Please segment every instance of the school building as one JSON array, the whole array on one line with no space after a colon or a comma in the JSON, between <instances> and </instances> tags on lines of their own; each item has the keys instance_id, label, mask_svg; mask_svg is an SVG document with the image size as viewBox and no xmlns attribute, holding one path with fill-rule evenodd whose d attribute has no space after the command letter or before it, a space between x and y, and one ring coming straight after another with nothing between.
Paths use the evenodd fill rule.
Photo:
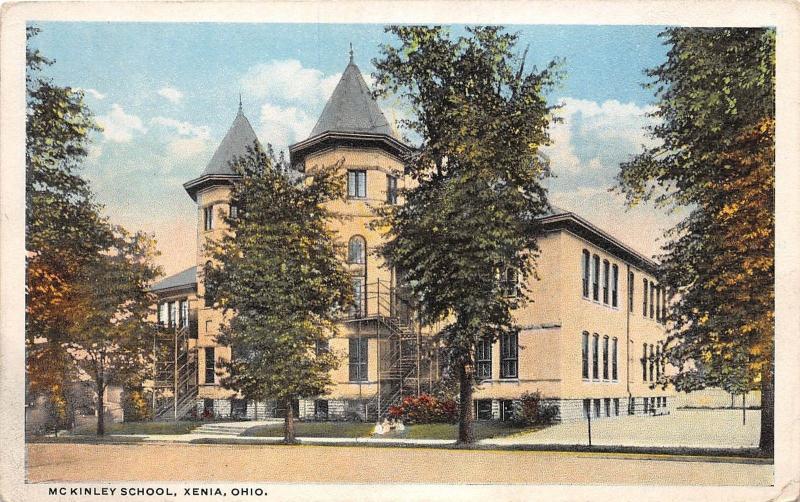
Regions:
<instances>
[{"instance_id":1,"label":"school building","mask_svg":"<svg viewBox=\"0 0 800 502\"><path fill-rule=\"evenodd\" d=\"M474 407L477 419L507 419L515 401L525 392L536 392L558 405L560 420L614 417L626 414L660 414L674 407L674 392L653 385L665 368L657 362L665 336L664 318L666 299L655 278L656 263L577 214L556 208L543 218L537 279L528 284L535 301L516 311L520 332L476 347L475 370L480 381L476 390ZM396 273L371 251L381 242L381 235L370 227L376 205L403 203L400 191L406 184L403 159L410 150L390 126L352 58L309 137L289 147L291 169L286 176L300 177L317 167L343 161L340 174L346 178L346 195L332 205L343 217L333 225L343 245L347 270L351 272L357 301L341 324L339 335L330 341L330 349L344 354L342 365L332 375L335 384L326 396L306 396L295 403L297 416L309 419L375 419L403 397L436 390L441 370L430 327L419 326L412 307L404 300ZM180 418L188 414L256 418L280 416L285 412L275 401L254 402L221 387L215 363L230 356L230 348L215 343L224 316L204 295L203 270L209 258L204 254L205 242L220 237L225 230L219 211L230 211L230 191L237 178L229 163L259 140L240 107L227 134L200 175L184 184L185 191L197 204L197 260L194 266L161 280L151 288L158 297L158 319L162 327L153 342L157 357L153 404L156 418Z\"/></svg>"}]
</instances>

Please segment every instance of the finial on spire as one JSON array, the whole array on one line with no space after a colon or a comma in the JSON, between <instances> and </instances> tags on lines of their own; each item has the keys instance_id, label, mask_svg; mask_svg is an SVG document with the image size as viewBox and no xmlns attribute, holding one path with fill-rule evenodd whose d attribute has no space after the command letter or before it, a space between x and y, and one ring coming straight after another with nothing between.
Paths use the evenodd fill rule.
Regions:
<instances>
[{"instance_id":1,"label":"finial on spire","mask_svg":"<svg viewBox=\"0 0 800 502\"><path fill-rule=\"evenodd\" d=\"M353 63L354 61L354 53L353 49L352 42L350 42L350 49L349 51L350 63Z\"/></svg>"},{"instance_id":2,"label":"finial on spire","mask_svg":"<svg viewBox=\"0 0 800 502\"><path fill-rule=\"evenodd\" d=\"M242 110L242 96L240 91L239 94L239 103L238 110L241 114Z\"/></svg>"}]
</instances>

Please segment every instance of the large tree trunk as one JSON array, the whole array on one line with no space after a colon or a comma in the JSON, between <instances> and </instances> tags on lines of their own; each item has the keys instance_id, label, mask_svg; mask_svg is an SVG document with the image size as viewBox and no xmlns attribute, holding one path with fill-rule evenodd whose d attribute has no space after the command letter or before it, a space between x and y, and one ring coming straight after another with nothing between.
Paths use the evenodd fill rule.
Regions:
<instances>
[{"instance_id":1,"label":"large tree trunk","mask_svg":"<svg viewBox=\"0 0 800 502\"><path fill-rule=\"evenodd\" d=\"M289 397L286 401L286 411L284 427L284 443L288 444L292 444L296 442L294 424L293 399Z\"/></svg>"},{"instance_id":2,"label":"large tree trunk","mask_svg":"<svg viewBox=\"0 0 800 502\"><path fill-rule=\"evenodd\" d=\"M771 456L774 452L774 375L774 359L765 365L765 369L762 373L761 386L761 421L759 447L762 452Z\"/></svg>"},{"instance_id":3,"label":"large tree trunk","mask_svg":"<svg viewBox=\"0 0 800 502\"><path fill-rule=\"evenodd\" d=\"M97 436L102 436L105 434L104 413L104 383L102 382L102 378L99 378L97 382L98 395L97 418Z\"/></svg>"},{"instance_id":4,"label":"large tree trunk","mask_svg":"<svg viewBox=\"0 0 800 502\"><path fill-rule=\"evenodd\" d=\"M471 444L475 442L473 426L472 395L473 397L472 373L467 369L472 367L471 364L461 362L458 367L460 392L459 403L459 417L458 444Z\"/></svg>"}]
</instances>

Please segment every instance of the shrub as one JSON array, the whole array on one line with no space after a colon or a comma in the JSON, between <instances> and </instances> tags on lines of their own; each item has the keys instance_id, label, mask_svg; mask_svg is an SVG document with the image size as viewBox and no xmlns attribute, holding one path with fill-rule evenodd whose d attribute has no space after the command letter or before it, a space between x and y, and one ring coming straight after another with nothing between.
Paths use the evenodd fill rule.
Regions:
<instances>
[{"instance_id":1,"label":"shrub","mask_svg":"<svg viewBox=\"0 0 800 502\"><path fill-rule=\"evenodd\" d=\"M526 426L533 425L546 425L554 423L558 415L559 410L557 405L542 398L540 392L537 391L533 393L525 392L514 404L514 416L512 420L517 424Z\"/></svg>"},{"instance_id":2,"label":"shrub","mask_svg":"<svg viewBox=\"0 0 800 502\"><path fill-rule=\"evenodd\" d=\"M458 408L455 400L437 398L428 394L422 394L418 396L406 396L398 406L390 406L388 411L389 417L411 424L418 423L453 423L457 420L458 412Z\"/></svg>"},{"instance_id":3,"label":"shrub","mask_svg":"<svg viewBox=\"0 0 800 502\"><path fill-rule=\"evenodd\" d=\"M125 389L122 394L123 421L128 422L136 422L151 419L151 409L143 389Z\"/></svg>"}]
</instances>

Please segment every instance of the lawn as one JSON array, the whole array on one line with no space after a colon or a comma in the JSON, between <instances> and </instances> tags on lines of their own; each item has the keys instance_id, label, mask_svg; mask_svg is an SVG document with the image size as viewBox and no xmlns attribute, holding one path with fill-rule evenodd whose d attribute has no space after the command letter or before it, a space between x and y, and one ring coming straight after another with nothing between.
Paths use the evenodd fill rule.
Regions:
<instances>
[{"instance_id":1,"label":"lawn","mask_svg":"<svg viewBox=\"0 0 800 502\"><path fill-rule=\"evenodd\" d=\"M419 424L406 426L404 432L394 432L373 436L374 424L357 422L295 422L295 437L323 437L356 438L371 437L384 438L427 439L440 439L455 440L457 436L458 426L454 424ZM537 430L543 427L520 427L501 422L475 422L475 435L477 440ZM283 424L270 424L270 425L254 427L246 431L243 435L262 437L283 437Z\"/></svg>"},{"instance_id":2,"label":"lawn","mask_svg":"<svg viewBox=\"0 0 800 502\"><path fill-rule=\"evenodd\" d=\"M146 421L144 422L136 422L106 423L105 428L106 434L131 434L160 435L167 434L171 435L188 433L205 423L200 421L180 421L174 422ZM78 428L72 433L75 435L96 435L96 424L92 423Z\"/></svg>"}]
</instances>

